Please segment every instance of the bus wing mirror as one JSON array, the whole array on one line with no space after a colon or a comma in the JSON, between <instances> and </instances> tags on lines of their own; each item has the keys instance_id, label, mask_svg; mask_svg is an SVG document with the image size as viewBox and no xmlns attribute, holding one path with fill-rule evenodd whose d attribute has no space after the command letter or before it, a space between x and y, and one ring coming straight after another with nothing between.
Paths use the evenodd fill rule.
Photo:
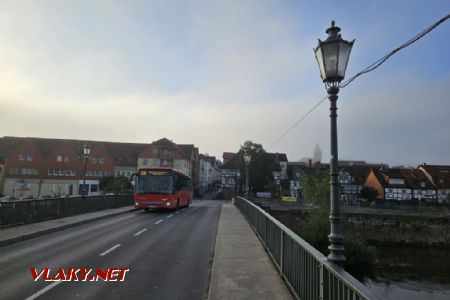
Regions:
<instances>
[{"instance_id":1,"label":"bus wing mirror","mask_svg":"<svg viewBox=\"0 0 450 300\"><path fill-rule=\"evenodd\" d=\"M134 191L136 192L137 183L139 179L139 174L137 173L133 173L130 177L130 181L133 186Z\"/></svg>"}]
</instances>

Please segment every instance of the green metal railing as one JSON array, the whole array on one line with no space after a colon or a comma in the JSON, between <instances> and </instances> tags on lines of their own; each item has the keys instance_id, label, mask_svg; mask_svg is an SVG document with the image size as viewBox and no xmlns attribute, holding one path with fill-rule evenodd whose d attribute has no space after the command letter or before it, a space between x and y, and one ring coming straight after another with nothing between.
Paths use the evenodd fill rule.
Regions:
<instances>
[{"instance_id":1,"label":"green metal railing","mask_svg":"<svg viewBox=\"0 0 450 300\"><path fill-rule=\"evenodd\" d=\"M46 220L76 215L112 208L133 205L133 195L109 195L107 196L95 196L45 199L25 200L12 201L4 202L0 202L0 228L4 228Z\"/></svg>"},{"instance_id":2,"label":"green metal railing","mask_svg":"<svg viewBox=\"0 0 450 300\"><path fill-rule=\"evenodd\" d=\"M293 294L298 299L317 299L330 300L353 299L357 300L362 299L377 299L377 297L364 285L349 274L341 267L331 262L328 262L325 256L302 239L288 228L266 212L252 203L241 197L237 197L235 204L247 219L259 237L271 257L281 276L285 281Z\"/></svg>"}]
</instances>

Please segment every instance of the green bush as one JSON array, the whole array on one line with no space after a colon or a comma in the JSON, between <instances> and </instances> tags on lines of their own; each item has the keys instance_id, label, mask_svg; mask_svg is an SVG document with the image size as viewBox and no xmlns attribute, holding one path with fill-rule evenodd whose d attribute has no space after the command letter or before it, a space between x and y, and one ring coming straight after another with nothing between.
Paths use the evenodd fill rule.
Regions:
<instances>
[{"instance_id":1,"label":"green bush","mask_svg":"<svg viewBox=\"0 0 450 300\"><path fill-rule=\"evenodd\" d=\"M326 171L321 173L307 174L304 178L301 183L303 194L307 202L312 204L313 208L309 211L303 231L301 235L304 239L314 247L325 255L329 252L328 248L329 242L328 235L330 234L329 211L330 188L329 187L329 175ZM366 245L364 241L353 237L345 236L345 229L344 232L344 244L346 260L345 267L359 267L373 265L375 261L376 253L375 248Z\"/></svg>"},{"instance_id":2,"label":"green bush","mask_svg":"<svg viewBox=\"0 0 450 300\"><path fill-rule=\"evenodd\" d=\"M374 264L376 256L376 249L371 246L367 246L364 241L363 241L349 237L344 237L344 245L345 251L344 255L346 256L345 267L358 267L371 266Z\"/></svg>"}]
</instances>

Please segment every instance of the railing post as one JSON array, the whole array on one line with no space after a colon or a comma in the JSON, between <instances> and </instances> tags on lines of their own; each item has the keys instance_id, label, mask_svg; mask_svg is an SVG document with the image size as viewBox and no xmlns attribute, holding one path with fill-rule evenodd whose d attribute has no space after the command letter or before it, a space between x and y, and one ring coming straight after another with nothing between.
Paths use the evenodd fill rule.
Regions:
<instances>
[{"instance_id":1,"label":"railing post","mask_svg":"<svg viewBox=\"0 0 450 300\"><path fill-rule=\"evenodd\" d=\"M268 238L267 233L267 228L268 220L264 215L265 224L264 229L264 233L266 244L267 245Z\"/></svg>"},{"instance_id":2,"label":"railing post","mask_svg":"<svg viewBox=\"0 0 450 300\"><path fill-rule=\"evenodd\" d=\"M319 262L319 281L320 279L319 286L319 298L320 300L324 300L324 272L323 263L321 262Z\"/></svg>"},{"instance_id":3,"label":"railing post","mask_svg":"<svg viewBox=\"0 0 450 300\"><path fill-rule=\"evenodd\" d=\"M280 268L281 276L283 279L284 271L284 232L281 228L280 231L281 231L280 252Z\"/></svg>"}]
</instances>

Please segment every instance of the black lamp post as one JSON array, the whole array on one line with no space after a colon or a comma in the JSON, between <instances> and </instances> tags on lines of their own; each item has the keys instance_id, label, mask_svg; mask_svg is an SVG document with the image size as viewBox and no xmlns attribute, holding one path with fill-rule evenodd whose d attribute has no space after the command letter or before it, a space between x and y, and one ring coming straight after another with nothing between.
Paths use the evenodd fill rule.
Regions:
<instances>
[{"instance_id":1,"label":"black lamp post","mask_svg":"<svg viewBox=\"0 0 450 300\"><path fill-rule=\"evenodd\" d=\"M86 177L86 170L88 158L91 150L89 144L86 142L83 147L84 166L83 173L83 180L82 193L82 197L85 197L87 193L86 192L86 183L85 185Z\"/></svg>"},{"instance_id":2,"label":"black lamp post","mask_svg":"<svg viewBox=\"0 0 450 300\"><path fill-rule=\"evenodd\" d=\"M236 183L236 196L240 194L239 191L240 175L241 175L239 169L236 174L237 178Z\"/></svg>"},{"instance_id":3,"label":"black lamp post","mask_svg":"<svg viewBox=\"0 0 450 300\"><path fill-rule=\"evenodd\" d=\"M328 260L341 265L345 261L343 241L343 237L341 227L341 216L339 204L338 177L338 155L337 132L337 108L336 103L338 98L339 84L344 78L349 57L354 41L349 42L342 39L340 33L340 28L335 26L335 22L332 20L331 27L326 30L328 37L324 42L319 39L319 45L314 49L320 72L321 77L326 86L330 103L331 137L330 182L330 231L329 240L330 242Z\"/></svg>"},{"instance_id":4,"label":"black lamp post","mask_svg":"<svg viewBox=\"0 0 450 300\"><path fill-rule=\"evenodd\" d=\"M248 199L249 189L249 164L251 160L251 155L249 153L245 153L244 155L244 159L246 167L246 183L245 198Z\"/></svg>"}]
</instances>

